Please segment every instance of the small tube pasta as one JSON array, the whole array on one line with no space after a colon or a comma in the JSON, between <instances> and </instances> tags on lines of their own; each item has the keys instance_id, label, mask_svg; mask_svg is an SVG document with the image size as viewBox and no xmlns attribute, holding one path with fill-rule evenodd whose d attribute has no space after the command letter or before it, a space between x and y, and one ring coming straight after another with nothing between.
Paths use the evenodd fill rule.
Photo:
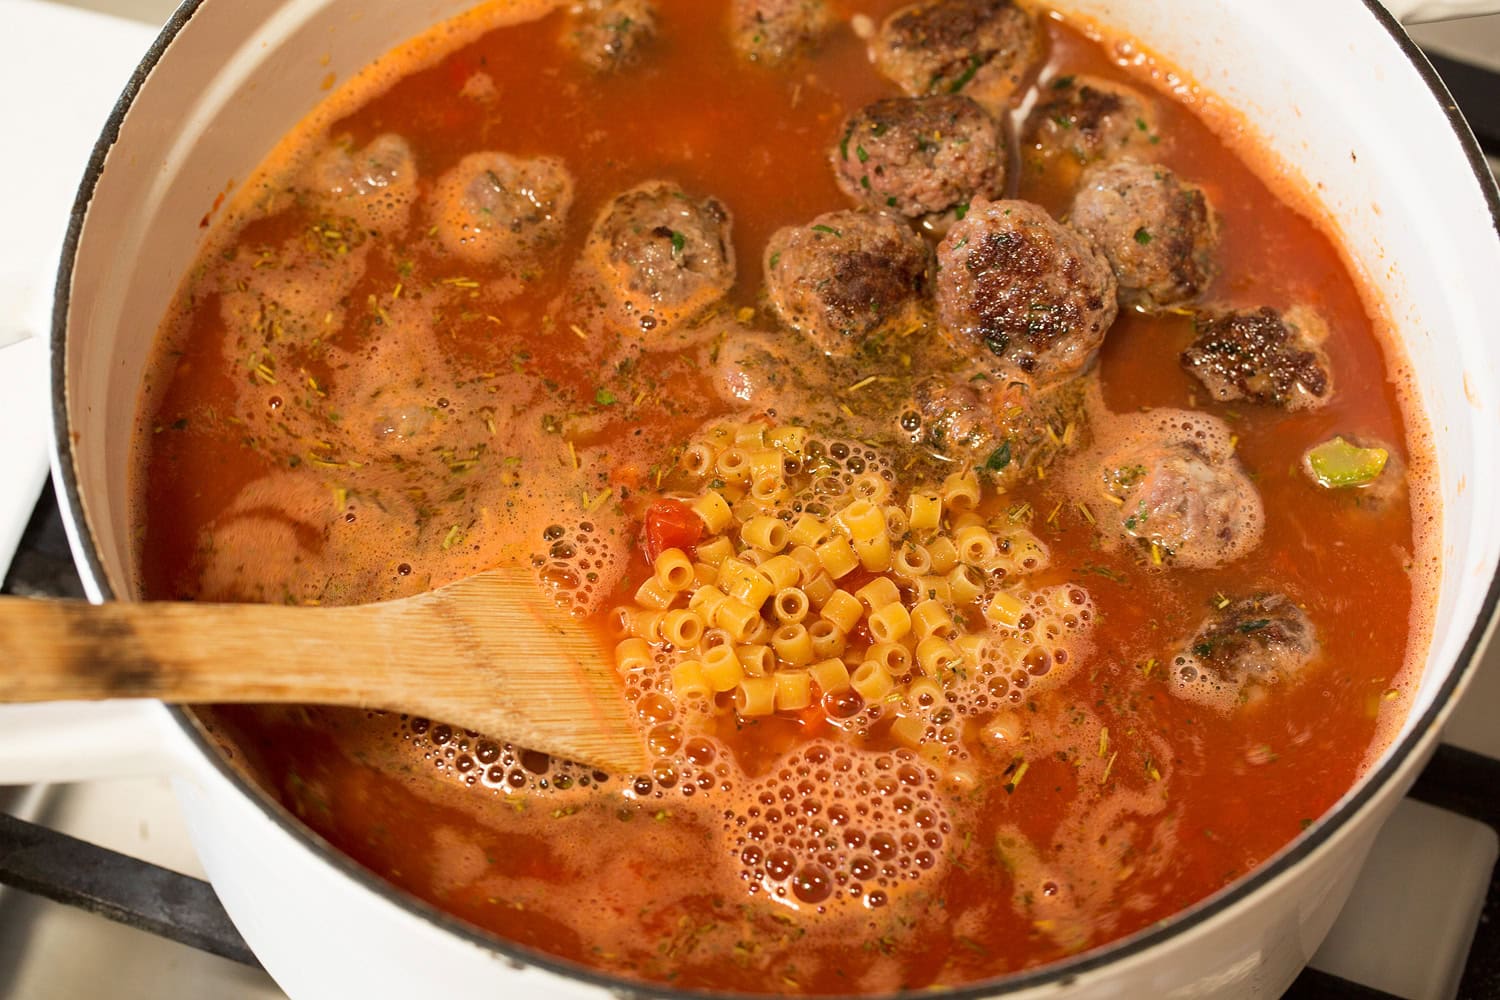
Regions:
<instances>
[{"instance_id":1,"label":"small tube pasta","mask_svg":"<svg viewBox=\"0 0 1500 1000\"><path fill-rule=\"evenodd\" d=\"M733 690L745 676L744 670L733 649L726 646L719 646L707 651L702 660L704 677L710 688L716 693Z\"/></svg>"},{"instance_id":2,"label":"small tube pasta","mask_svg":"<svg viewBox=\"0 0 1500 1000\"><path fill-rule=\"evenodd\" d=\"M737 642L746 641L754 625L762 621L758 611L733 598L726 598L715 606L712 613L714 624L723 629Z\"/></svg>"},{"instance_id":3,"label":"small tube pasta","mask_svg":"<svg viewBox=\"0 0 1500 1000\"><path fill-rule=\"evenodd\" d=\"M878 663L867 660L858 667L850 677L850 686L868 702L878 701L884 698L895 686L890 674Z\"/></svg>"},{"instance_id":4,"label":"small tube pasta","mask_svg":"<svg viewBox=\"0 0 1500 1000\"><path fill-rule=\"evenodd\" d=\"M651 666L653 662L653 656L650 644L640 637L633 637L621 641L615 648L615 655L617 668L622 671L636 670Z\"/></svg>"},{"instance_id":5,"label":"small tube pasta","mask_svg":"<svg viewBox=\"0 0 1500 1000\"><path fill-rule=\"evenodd\" d=\"M771 642L779 658L794 666L802 666L812 662L813 656L811 639L806 628L800 624L787 624L773 631Z\"/></svg>"},{"instance_id":6,"label":"small tube pasta","mask_svg":"<svg viewBox=\"0 0 1500 1000\"><path fill-rule=\"evenodd\" d=\"M883 511L866 499L856 499L836 515L849 533L851 540L872 540L886 534L886 525Z\"/></svg>"},{"instance_id":7,"label":"small tube pasta","mask_svg":"<svg viewBox=\"0 0 1500 1000\"><path fill-rule=\"evenodd\" d=\"M665 610L673 604L679 592L670 590L663 585L655 576L648 578L639 586L634 595L634 599L638 605L657 610Z\"/></svg>"},{"instance_id":8,"label":"small tube pasta","mask_svg":"<svg viewBox=\"0 0 1500 1000\"><path fill-rule=\"evenodd\" d=\"M892 553L889 537L883 532L872 539L855 538L852 543L862 567L871 572L882 572L890 568Z\"/></svg>"},{"instance_id":9,"label":"small tube pasta","mask_svg":"<svg viewBox=\"0 0 1500 1000\"><path fill-rule=\"evenodd\" d=\"M916 596L921 600L935 600L945 603L951 603L951 588L945 576L922 576L915 581L914 588Z\"/></svg>"},{"instance_id":10,"label":"small tube pasta","mask_svg":"<svg viewBox=\"0 0 1500 1000\"><path fill-rule=\"evenodd\" d=\"M919 544L907 543L895 549L892 556L891 567L894 572L907 579L914 579L927 575L931 570L931 559L926 549Z\"/></svg>"},{"instance_id":11,"label":"small tube pasta","mask_svg":"<svg viewBox=\"0 0 1500 1000\"><path fill-rule=\"evenodd\" d=\"M762 643L734 646L735 655L739 660L746 674L752 676L765 676L774 672L775 666L775 657L772 648Z\"/></svg>"},{"instance_id":12,"label":"small tube pasta","mask_svg":"<svg viewBox=\"0 0 1500 1000\"><path fill-rule=\"evenodd\" d=\"M777 555L760 564L757 570L771 585L777 591L796 585L801 577L801 568L792 557L785 555Z\"/></svg>"},{"instance_id":13,"label":"small tube pasta","mask_svg":"<svg viewBox=\"0 0 1500 1000\"><path fill-rule=\"evenodd\" d=\"M785 624L795 624L803 621L809 612L809 601L804 591L795 587L786 587L776 593L773 603L773 608L778 619Z\"/></svg>"},{"instance_id":14,"label":"small tube pasta","mask_svg":"<svg viewBox=\"0 0 1500 1000\"><path fill-rule=\"evenodd\" d=\"M742 717L752 717L772 715L776 708L777 683L773 677L745 677L735 689L734 702L735 711Z\"/></svg>"},{"instance_id":15,"label":"small tube pasta","mask_svg":"<svg viewBox=\"0 0 1500 1000\"><path fill-rule=\"evenodd\" d=\"M908 497L908 527L913 533L924 534L935 532L941 527L942 501L938 494L914 493Z\"/></svg>"},{"instance_id":16,"label":"small tube pasta","mask_svg":"<svg viewBox=\"0 0 1500 1000\"><path fill-rule=\"evenodd\" d=\"M773 630L771 625L763 618L758 613L750 626L745 637L744 642L756 644L769 644Z\"/></svg>"},{"instance_id":17,"label":"small tube pasta","mask_svg":"<svg viewBox=\"0 0 1500 1000\"><path fill-rule=\"evenodd\" d=\"M931 563L931 572L935 574L947 574L958 562L958 552L952 540L945 535L941 535L928 542L926 546Z\"/></svg>"},{"instance_id":18,"label":"small tube pasta","mask_svg":"<svg viewBox=\"0 0 1500 1000\"><path fill-rule=\"evenodd\" d=\"M716 585L718 578L718 571L716 566L703 562L695 562L693 566L694 578L694 587L698 588Z\"/></svg>"},{"instance_id":19,"label":"small tube pasta","mask_svg":"<svg viewBox=\"0 0 1500 1000\"><path fill-rule=\"evenodd\" d=\"M706 476L713 467L715 457L715 453L711 446L704 442L693 442L685 448L679 460L679 465L682 469L690 474L698 476Z\"/></svg>"},{"instance_id":20,"label":"small tube pasta","mask_svg":"<svg viewBox=\"0 0 1500 1000\"><path fill-rule=\"evenodd\" d=\"M909 613L903 604L896 600L870 613L868 623L871 636L879 643L894 643L905 637L912 627L912 621Z\"/></svg>"},{"instance_id":21,"label":"small tube pasta","mask_svg":"<svg viewBox=\"0 0 1500 1000\"><path fill-rule=\"evenodd\" d=\"M715 465L715 469L724 479L742 482L748 482L750 471L749 456L743 448L737 446L733 446L724 450L718 455Z\"/></svg>"},{"instance_id":22,"label":"small tube pasta","mask_svg":"<svg viewBox=\"0 0 1500 1000\"><path fill-rule=\"evenodd\" d=\"M973 565L984 566L994 560L998 553L998 548L991 532L982 525L969 525L958 530L954 537L954 543L958 551L960 562Z\"/></svg>"},{"instance_id":23,"label":"small tube pasta","mask_svg":"<svg viewBox=\"0 0 1500 1000\"><path fill-rule=\"evenodd\" d=\"M811 679L807 670L787 670L778 672L774 675L776 687L776 709L786 711L798 711L808 708L811 704Z\"/></svg>"},{"instance_id":24,"label":"small tube pasta","mask_svg":"<svg viewBox=\"0 0 1500 1000\"><path fill-rule=\"evenodd\" d=\"M913 681L907 688L907 699L909 704L921 707L927 707L938 704L944 700L944 694L941 685L931 678L923 677Z\"/></svg>"},{"instance_id":25,"label":"small tube pasta","mask_svg":"<svg viewBox=\"0 0 1500 1000\"><path fill-rule=\"evenodd\" d=\"M991 622L1007 628L1016 628L1027 607L1026 603L1013 593L1003 591L996 594L991 600L985 610L985 617Z\"/></svg>"},{"instance_id":26,"label":"small tube pasta","mask_svg":"<svg viewBox=\"0 0 1500 1000\"><path fill-rule=\"evenodd\" d=\"M812 579L823 572L823 567L810 544L796 545L789 550L788 555L797 565L799 570L799 582L804 582Z\"/></svg>"},{"instance_id":27,"label":"small tube pasta","mask_svg":"<svg viewBox=\"0 0 1500 1000\"><path fill-rule=\"evenodd\" d=\"M846 591L836 590L825 602L820 611L820 616L834 624L842 632L846 634L855 626L863 615L864 610L860 600Z\"/></svg>"},{"instance_id":28,"label":"small tube pasta","mask_svg":"<svg viewBox=\"0 0 1500 1000\"><path fill-rule=\"evenodd\" d=\"M812 646L814 658L818 660L841 656L844 652L847 644L846 635L830 620L820 619L807 626L808 633Z\"/></svg>"},{"instance_id":29,"label":"small tube pasta","mask_svg":"<svg viewBox=\"0 0 1500 1000\"><path fill-rule=\"evenodd\" d=\"M725 559L733 556L734 552L733 543L726 536L718 536L709 541L698 544L695 549L696 556L702 562L716 567L720 566Z\"/></svg>"},{"instance_id":30,"label":"small tube pasta","mask_svg":"<svg viewBox=\"0 0 1500 1000\"><path fill-rule=\"evenodd\" d=\"M822 544L831 538L832 534L823 520L811 514L801 514L793 524L789 533L789 543L794 546L804 546L811 548Z\"/></svg>"},{"instance_id":31,"label":"small tube pasta","mask_svg":"<svg viewBox=\"0 0 1500 1000\"><path fill-rule=\"evenodd\" d=\"M831 693L846 690L849 686L849 674L843 659L829 658L814 664L808 668L808 674L823 693Z\"/></svg>"},{"instance_id":32,"label":"small tube pasta","mask_svg":"<svg viewBox=\"0 0 1500 1000\"><path fill-rule=\"evenodd\" d=\"M787 545L790 533L786 524L779 518L768 515L759 515L751 518L740 526L741 541L752 547L771 553L778 553Z\"/></svg>"},{"instance_id":33,"label":"small tube pasta","mask_svg":"<svg viewBox=\"0 0 1500 1000\"><path fill-rule=\"evenodd\" d=\"M650 642L661 641L661 624L663 613L655 610L623 607L618 610L620 624L625 630L621 638L632 636L640 637Z\"/></svg>"},{"instance_id":34,"label":"small tube pasta","mask_svg":"<svg viewBox=\"0 0 1500 1000\"><path fill-rule=\"evenodd\" d=\"M837 580L846 575L860 565L860 558L847 538L840 535L814 548L815 552L824 569L832 579Z\"/></svg>"},{"instance_id":35,"label":"small tube pasta","mask_svg":"<svg viewBox=\"0 0 1500 1000\"><path fill-rule=\"evenodd\" d=\"M977 506L980 499L980 486L973 471L961 473L954 473L945 478L940 490L940 496L946 506L956 511L963 510L970 510Z\"/></svg>"},{"instance_id":36,"label":"small tube pasta","mask_svg":"<svg viewBox=\"0 0 1500 1000\"><path fill-rule=\"evenodd\" d=\"M878 577L857 590L854 595L860 602L872 612L891 604L900 602L900 591L890 579L885 577Z\"/></svg>"},{"instance_id":37,"label":"small tube pasta","mask_svg":"<svg viewBox=\"0 0 1500 1000\"><path fill-rule=\"evenodd\" d=\"M978 571L969 565L960 564L952 569L947 576L952 601L956 604L966 604L975 600L983 592L982 579Z\"/></svg>"},{"instance_id":38,"label":"small tube pasta","mask_svg":"<svg viewBox=\"0 0 1500 1000\"><path fill-rule=\"evenodd\" d=\"M688 609L699 612L706 620L715 620L715 613L719 604L728 599L726 595L716 587L704 585L695 590L689 599Z\"/></svg>"},{"instance_id":39,"label":"small tube pasta","mask_svg":"<svg viewBox=\"0 0 1500 1000\"><path fill-rule=\"evenodd\" d=\"M697 660L684 660L675 665L671 672L671 682L673 694L680 700L708 697L712 692L704 673L703 664Z\"/></svg>"},{"instance_id":40,"label":"small tube pasta","mask_svg":"<svg viewBox=\"0 0 1500 1000\"><path fill-rule=\"evenodd\" d=\"M675 592L685 590L694 582L695 576L692 563L681 549L669 548L662 551L655 561L653 568L654 577L665 589Z\"/></svg>"},{"instance_id":41,"label":"small tube pasta","mask_svg":"<svg viewBox=\"0 0 1500 1000\"><path fill-rule=\"evenodd\" d=\"M729 502L718 492L708 491L691 502L690 506L704 523L707 533L715 535L722 533L733 517Z\"/></svg>"},{"instance_id":42,"label":"small tube pasta","mask_svg":"<svg viewBox=\"0 0 1500 1000\"><path fill-rule=\"evenodd\" d=\"M828 574L821 572L803 584L801 588L807 596L812 605L818 608L822 608L830 597L839 590Z\"/></svg>"},{"instance_id":43,"label":"small tube pasta","mask_svg":"<svg viewBox=\"0 0 1500 1000\"><path fill-rule=\"evenodd\" d=\"M944 672L952 668L960 659L958 652L947 639L934 635L921 640L916 647L916 656L917 662L923 673L930 678L940 678Z\"/></svg>"},{"instance_id":44,"label":"small tube pasta","mask_svg":"<svg viewBox=\"0 0 1500 1000\"><path fill-rule=\"evenodd\" d=\"M894 642L885 642L872 645L865 655L866 662L875 662L894 677L904 675L911 667L911 654L904 645Z\"/></svg>"},{"instance_id":45,"label":"small tube pasta","mask_svg":"<svg viewBox=\"0 0 1500 1000\"><path fill-rule=\"evenodd\" d=\"M930 599L920 602L911 612L914 631L919 640L934 635L950 639L957 631L954 621L943 603L937 600Z\"/></svg>"},{"instance_id":46,"label":"small tube pasta","mask_svg":"<svg viewBox=\"0 0 1500 1000\"><path fill-rule=\"evenodd\" d=\"M662 621L661 632L664 640L678 649L689 649L697 646L704 634L704 621L697 612L690 610L674 610L666 613Z\"/></svg>"},{"instance_id":47,"label":"small tube pasta","mask_svg":"<svg viewBox=\"0 0 1500 1000\"><path fill-rule=\"evenodd\" d=\"M910 749L917 749L923 742L927 728L925 722L914 716L899 716L894 721L890 730L891 736L898 742Z\"/></svg>"}]
</instances>

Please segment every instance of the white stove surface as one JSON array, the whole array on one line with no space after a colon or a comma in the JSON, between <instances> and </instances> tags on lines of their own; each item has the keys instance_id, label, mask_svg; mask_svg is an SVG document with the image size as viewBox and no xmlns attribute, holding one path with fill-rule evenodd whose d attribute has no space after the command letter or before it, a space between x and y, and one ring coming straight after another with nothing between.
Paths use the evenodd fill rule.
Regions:
<instances>
[{"instance_id":1,"label":"white stove surface","mask_svg":"<svg viewBox=\"0 0 1500 1000\"><path fill-rule=\"evenodd\" d=\"M1377 842L1366 872L1327 943L1312 962L1315 967L1410 1000L1453 997L1497 852L1496 833L1476 822L1410 800L1403 802ZM11 1000L73 1000L105 996L125 1000L200 997L244 1000L283 997L267 974L57 903L0 888L0 998ZM49 137L53 161L79 164L119 85L175 6L170 0L71 0L70 7L112 15L103 17L25 0L5 0L0 15L11 34L9 47L68 49L64 67L90 66L98 92L92 99L79 95L64 133ZM83 839L196 877L203 877L166 779L132 779L62 787L0 790L0 807ZM1448 742L1500 759L1500 727L1493 723L1493 706L1500 704L1500 646L1485 653L1474 681L1444 735ZM1500 15L1455 24L1422 26L1412 32L1421 42L1500 70L1500 19ZM77 176L48 180L54 198L70 195ZM40 233L34 246L56 246L60 233ZM4 84L9 55L0 53L0 85ZM0 189L12 201L18 188L6 182ZM17 482L0 466L0 484ZM46 29L28 39L26 30L43 23ZM0 576L11 552L0 550ZM5 93L28 92L6 85Z\"/></svg>"}]
</instances>

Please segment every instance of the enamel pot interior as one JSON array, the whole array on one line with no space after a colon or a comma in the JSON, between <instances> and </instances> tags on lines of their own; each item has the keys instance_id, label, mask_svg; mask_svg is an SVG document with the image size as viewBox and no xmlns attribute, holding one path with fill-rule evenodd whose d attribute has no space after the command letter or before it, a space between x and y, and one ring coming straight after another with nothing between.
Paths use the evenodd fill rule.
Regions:
<instances>
[{"instance_id":1,"label":"enamel pot interior","mask_svg":"<svg viewBox=\"0 0 1500 1000\"><path fill-rule=\"evenodd\" d=\"M1427 667L1407 724L1385 754L1332 813L1261 870L1173 922L1040 977L1040 982L1073 975L1252 901L1265 886L1330 841L1378 793L1430 736L1465 673L1495 604L1497 552L1500 548L1496 463L1477 459L1499 454L1500 357L1481 298L1500 272L1496 192L1477 150L1424 61L1379 6L1276 0L1227 0L1223 3L1055 0L1054 5L1141 38L1210 94L1244 114L1247 133L1321 205L1409 358L1440 470L1442 576ZM324 95L327 77L342 81L392 46L473 3L451 0L382 5L377 13L358 0L289 0L277 5L201 0L184 4L146 58L106 129L84 180L63 256L52 345L58 481L85 584L94 598L133 599L130 443L143 367L159 320L204 239L215 206ZM278 824L314 862L351 868L222 763L183 710L170 714L221 786ZM367 890L452 933L465 932L367 875L358 875Z\"/></svg>"}]
</instances>

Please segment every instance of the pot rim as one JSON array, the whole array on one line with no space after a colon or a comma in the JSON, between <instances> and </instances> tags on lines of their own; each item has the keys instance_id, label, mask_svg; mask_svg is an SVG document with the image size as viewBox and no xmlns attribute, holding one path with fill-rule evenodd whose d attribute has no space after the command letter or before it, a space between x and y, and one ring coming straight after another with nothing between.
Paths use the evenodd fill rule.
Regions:
<instances>
[{"instance_id":1,"label":"pot rim","mask_svg":"<svg viewBox=\"0 0 1500 1000\"><path fill-rule=\"evenodd\" d=\"M1452 668L1430 704L1410 730L1391 747L1381 765L1365 774L1344 798L1294 841L1238 881L1157 924L1074 957L1012 975L939 991L917 990L884 995L890 1000L941 997L950 1000L978 1000L1050 985L1064 987L1079 976L1140 955L1219 916L1259 892L1333 840L1402 769L1450 707L1453 695L1475 669L1478 649L1500 602L1499 570L1489 584L1478 615ZM64 240L56 284L50 346L55 458L53 474L62 514L75 535L74 558L103 601L114 599L83 506L74 460L66 394L66 344L72 282L83 225L105 163L137 95L172 42L206 0L186 0L172 14L123 89L102 130L83 175ZM744 995L680 989L613 976L522 946L468 924L396 886L349 857L301 822L231 764L206 734L190 708L164 704L171 720L217 775L254 803L266 819L320 860L370 892L472 945L569 979L627 997L697 1000ZM1362 0L1365 10L1391 36L1439 104L1482 190L1496 234L1500 239L1500 191L1466 120L1426 56L1379 0ZM841 1000L872 1000L868 994Z\"/></svg>"}]
</instances>

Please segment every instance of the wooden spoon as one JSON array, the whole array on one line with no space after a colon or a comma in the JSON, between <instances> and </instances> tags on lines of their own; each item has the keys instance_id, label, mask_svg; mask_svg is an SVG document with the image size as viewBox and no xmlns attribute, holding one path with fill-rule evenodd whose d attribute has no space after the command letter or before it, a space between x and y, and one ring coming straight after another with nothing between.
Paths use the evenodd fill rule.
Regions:
<instances>
[{"instance_id":1,"label":"wooden spoon","mask_svg":"<svg viewBox=\"0 0 1500 1000\"><path fill-rule=\"evenodd\" d=\"M88 604L83 602L0 598L0 702L149 697L174 702L309 703L402 711L469 728L522 746L621 773L643 772L647 762L640 730L633 724L612 662L598 636L554 605L525 570L503 569L484 572L433 591L398 600L343 608L173 602Z\"/></svg>"}]
</instances>

